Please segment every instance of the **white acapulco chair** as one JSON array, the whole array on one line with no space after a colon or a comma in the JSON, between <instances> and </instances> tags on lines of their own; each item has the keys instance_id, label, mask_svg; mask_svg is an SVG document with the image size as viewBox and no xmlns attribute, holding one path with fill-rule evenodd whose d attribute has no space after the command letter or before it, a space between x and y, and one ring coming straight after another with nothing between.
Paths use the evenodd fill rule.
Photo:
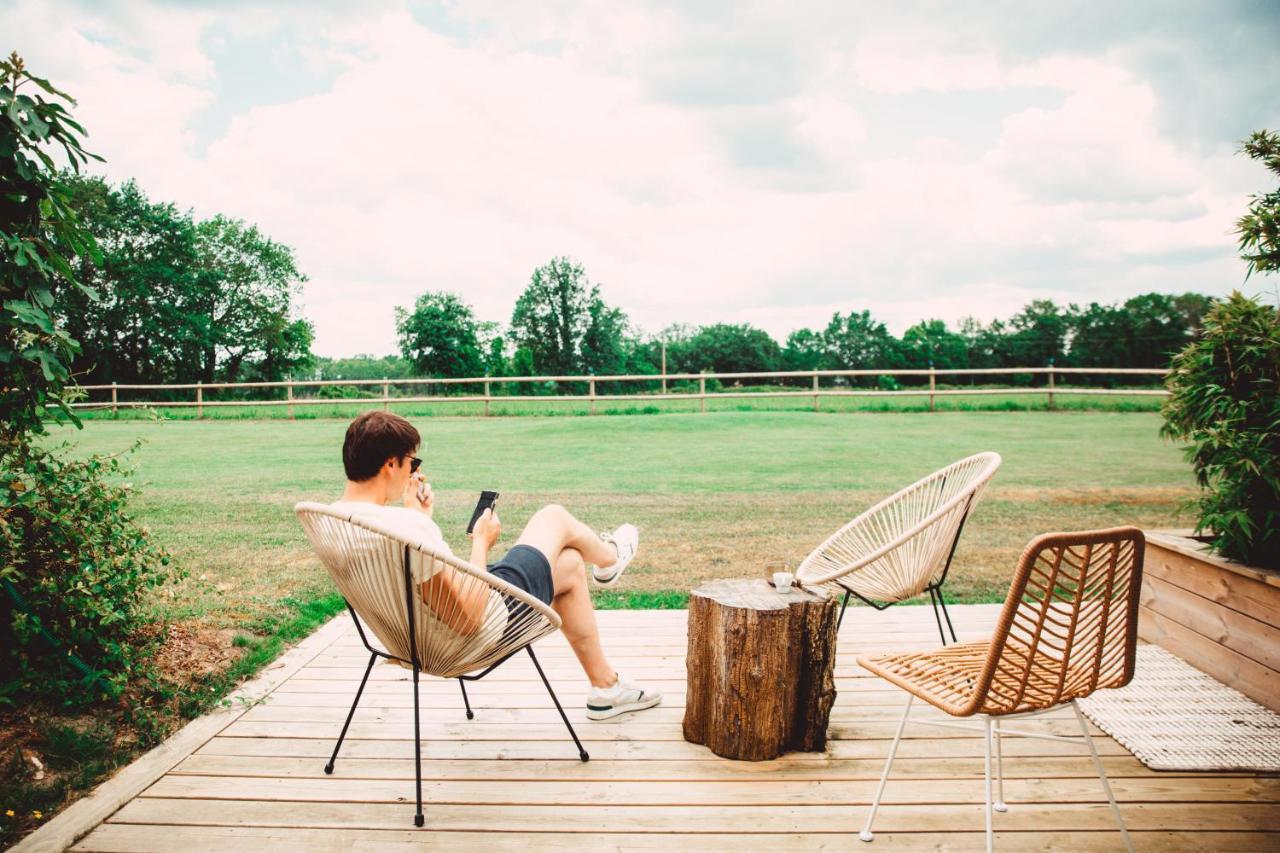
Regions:
<instances>
[{"instance_id":1,"label":"white acapulco chair","mask_svg":"<svg viewBox=\"0 0 1280 853\"><path fill-rule=\"evenodd\" d=\"M466 691L466 682L482 678L523 648L528 653L579 752L581 762L589 759L532 649L532 642L560 628L561 620L554 610L530 594L464 561L436 553L373 521L320 503L301 502L294 509L313 546L345 600L360 637L371 657L324 773L330 774L375 662L381 657L412 669L417 808L414 824L423 827L420 721L418 687L420 673L459 680L468 720L474 717ZM472 619L455 601L475 596L484 599L483 616ZM455 597L444 595L443 576L452 571L458 587ZM366 627L384 648L371 646Z\"/></svg>"},{"instance_id":2,"label":"white acapulco chair","mask_svg":"<svg viewBox=\"0 0 1280 853\"><path fill-rule=\"evenodd\" d=\"M812 551L801 563L796 572L798 582L807 587L823 588L844 596L838 625L852 595L879 610L928 591L943 645L947 643L942 620L944 616L953 642L957 640L941 591L965 523L1003 460L996 452L982 452L956 462L920 480L864 511Z\"/></svg>"}]
</instances>

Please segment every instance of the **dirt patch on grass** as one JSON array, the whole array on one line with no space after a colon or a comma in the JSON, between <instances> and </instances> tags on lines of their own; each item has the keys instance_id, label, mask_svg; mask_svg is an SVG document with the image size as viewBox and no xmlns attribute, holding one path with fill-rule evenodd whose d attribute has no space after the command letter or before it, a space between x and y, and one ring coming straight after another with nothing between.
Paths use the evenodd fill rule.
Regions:
<instances>
[{"instance_id":1,"label":"dirt patch on grass","mask_svg":"<svg viewBox=\"0 0 1280 853\"><path fill-rule=\"evenodd\" d=\"M243 649L234 645L235 638L240 632L234 629L181 624L168 625L163 640L154 658L155 665L163 676L177 684L185 686L224 671L243 656Z\"/></svg>"}]
</instances>

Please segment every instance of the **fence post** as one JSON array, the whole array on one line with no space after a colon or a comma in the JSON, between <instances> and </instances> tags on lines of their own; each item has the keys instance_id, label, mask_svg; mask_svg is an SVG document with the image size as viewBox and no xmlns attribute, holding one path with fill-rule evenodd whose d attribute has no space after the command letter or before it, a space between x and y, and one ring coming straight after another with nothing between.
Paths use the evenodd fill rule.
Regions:
<instances>
[{"instance_id":1,"label":"fence post","mask_svg":"<svg viewBox=\"0 0 1280 853\"><path fill-rule=\"evenodd\" d=\"M287 386L288 412L288 417L292 420L294 417L294 406L292 402L294 398L292 381L289 381Z\"/></svg>"},{"instance_id":2,"label":"fence post","mask_svg":"<svg viewBox=\"0 0 1280 853\"><path fill-rule=\"evenodd\" d=\"M818 393L819 389L819 376L816 370L812 375L813 401L813 409L815 412L819 411L819 397Z\"/></svg>"},{"instance_id":3,"label":"fence post","mask_svg":"<svg viewBox=\"0 0 1280 853\"><path fill-rule=\"evenodd\" d=\"M662 376L661 385L661 393L665 395L667 392L667 381L666 376L667 372L666 355L666 342L664 339L662 342L661 369Z\"/></svg>"},{"instance_id":4,"label":"fence post","mask_svg":"<svg viewBox=\"0 0 1280 853\"><path fill-rule=\"evenodd\" d=\"M382 388L383 394L384 411L389 410L389 384L386 377L384 377Z\"/></svg>"},{"instance_id":5,"label":"fence post","mask_svg":"<svg viewBox=\"0 0 1280 853\"><path fill-rule=\"evenodd\" d=\"M699 379L700 409L701 413L706 413L706 388L705 369Z\"/></svg>"},{"instance_id":6,"label":"fence post","mask_svg":"<svg viewBox=\"0 0 1280 853\"><path fill-rule=\"evenodd\" d=\"M929 411L934 413L935 409L936 374L935 373L934 361L929 361Z\"/></svg>"},{"instance_id":7,"label":"fence post","mask_svg":"<svg viewBox=\"0 0 1280 853\"><path fill-rule=\"evenodd\" d=\"M203 416L203 391L202 382L198 382L196 391L197 413L197 419L201 419Z\"/></svg>"},{"instance_id":8,"label":"fence post","mask_svg":"<svg viewBox=\"0 0 1280 853\"><path fill-rule=\"evenodd\" d=\"M484 409L483 413L485 417L490 417L490 383L488 374L486 374L484 385Z\"/></svg>"},{"instance_id":9,"label":"fence post","mask_svg":"<svg viewBox=\"0 0 1280 853\"><path fill-rule=\"evenodd\" d=\"M113 417L118 417L118 412L117 383L113 380L111 392L112 410Z\"/></svg>"},{"instance_id":10,"label":"fence post","mask_svg":"<svg viewBox=\"0 0 1280 853\"><path fill-rule=\"evenodd\" d=\"M596 388L594 375L589 380L589 413L593 415L596 413Z\"/></svg>"},{"instance_id":11,"label":"fence post","mask_svg":"<svg viewBox=\"0 0 1280 853\"><path fill-rule=\"evenodd\" d=\"M1049 411L1053 411L1055 406L1054 401L1055 376L1054 359L1050 357L1048 368L1048 387L1047 406Z\"/></svg>"}]
</instances>

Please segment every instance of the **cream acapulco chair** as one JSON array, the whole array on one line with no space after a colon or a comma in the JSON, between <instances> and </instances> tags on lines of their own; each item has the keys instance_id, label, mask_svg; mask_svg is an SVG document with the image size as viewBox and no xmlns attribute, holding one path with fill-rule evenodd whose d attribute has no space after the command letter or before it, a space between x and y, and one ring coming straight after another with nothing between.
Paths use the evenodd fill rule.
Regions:
<instances>
[{"instance_id":1,"label":"cream acapulco chair","mask_svg":"<svg viewBox=\"0 0 1280 853\"><path fill-rule=\"evenodd\" d=\"M1007 812L1003 791L1002 734L1072 742L1087 746L1127 848L1134 849L1078 701L1098 689L1121 687L1129 683L1135 670L1138 612L1145 543L1141 530L1130 527L1085 532L1049 534L1035 538L1024 550L993 636L988 642L959 644L927 652L858 657L859 665L907 691L909 695L861 839L873 841L872 826L912 704L917 697L955 717L979 717L978 725L928 719L918 723L982 731L984 738L985 827L987 851L993 850L992 811ZM1008 728L1005 723L1066 707L1070 705L1082 732L1079 738ZM995 735L997 794L992 801L992 731Z\"/></svg>"},{"instance_id":2,"label":"cream acapulco chair","mask_svg":"<svg viewBox=\"0 0 1280 853\"><path fill-rule=\"evenodd\" d=\"M942 621L944 616L953 642L957 639L941 591L965 523L1003 460L996 452L983 452L956 462L920 480L868 509L815 548L801 563L795 575L802 586L824 588L837 595L844 593L838 624L842 620L851 595L880 610L928 591L943 645L947 643Z\"/></svg>"},{"instance_id":3,"label":"cream acapulco chair","mask_svg":"<svg viewBox=\"0 0 1280 853\"><path fill-rule=\"evenodd\" d=\"M479 680L522 649L528 653L584 762L589 758L538 661L530 644L560 627L560 617L542 601L479 568L452 557L436 554L373 520L317 503L301 502L294 509L313 546L345 600L363 644L370 653L369 662L324 773L330 774L373 666L379 656L412 669L417 807L414 823L423 827L420 721L418 689L419 673L459 680L468 719L473 717L464 682ZM459 597L484 596L485 608L480 620L471 620L431 579L450 570L460 581ZM381 650L371 645L365 626L382 645Z\"/></svg>"}]
</instances>

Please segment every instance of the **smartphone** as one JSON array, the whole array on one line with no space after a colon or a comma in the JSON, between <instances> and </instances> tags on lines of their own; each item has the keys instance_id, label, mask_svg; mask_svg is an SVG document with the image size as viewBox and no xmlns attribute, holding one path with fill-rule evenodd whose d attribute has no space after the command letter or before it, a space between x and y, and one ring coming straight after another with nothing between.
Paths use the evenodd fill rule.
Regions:
<instances>
[{"instance_id":1,"label":"smartphone","mask_svg":"<svg viewBox=\"0 0 1280 853\"><path fill-rule=\"evenodd\" d=\"M466 529L467 534L472 533L474 526L477 521L483 514L485 510L493 508L500 494L495 491L484 490L481 494Z\"/></svg>"}]
</instances>

